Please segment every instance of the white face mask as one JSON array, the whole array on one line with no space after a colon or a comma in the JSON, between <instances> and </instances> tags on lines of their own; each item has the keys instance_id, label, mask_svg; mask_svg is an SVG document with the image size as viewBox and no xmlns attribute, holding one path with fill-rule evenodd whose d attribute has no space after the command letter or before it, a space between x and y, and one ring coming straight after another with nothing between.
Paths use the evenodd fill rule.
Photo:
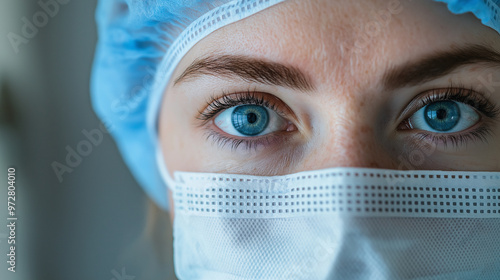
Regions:
<instances>
[{"instance_id":1,"label":"white face mask","mask_svg":"<svg viewBox=\"0 0 500 280\"><path fill-rule=\"evenodd\" d=\"M164 178L172 191L175 205L174 233L174 258L176 274L182 280L205 279L383 279L500 279L500 172L403 171L361 168L332 168L271 177L207 173L175 172L175 181L168 175L162 159L158 158Z\"/></svg>"}]
</instances>

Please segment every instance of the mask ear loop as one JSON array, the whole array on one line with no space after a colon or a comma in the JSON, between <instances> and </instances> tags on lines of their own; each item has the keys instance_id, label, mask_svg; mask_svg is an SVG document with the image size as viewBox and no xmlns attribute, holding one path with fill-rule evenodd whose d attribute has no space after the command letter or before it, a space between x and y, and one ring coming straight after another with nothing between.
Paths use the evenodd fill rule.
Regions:
<instances>
[{"instance_id":1,"label":"mask ear loop","mask_svg":"<svg viewBox=\"0 0 500 280\"><path fill-rule=\"evenodd\" d=\"M174 191L176 183L176 181L171 177L164 160L162 151L160 147L157 147L156 152L156 160L160 175L169 190Z\"/></svg>"}]
</instances>

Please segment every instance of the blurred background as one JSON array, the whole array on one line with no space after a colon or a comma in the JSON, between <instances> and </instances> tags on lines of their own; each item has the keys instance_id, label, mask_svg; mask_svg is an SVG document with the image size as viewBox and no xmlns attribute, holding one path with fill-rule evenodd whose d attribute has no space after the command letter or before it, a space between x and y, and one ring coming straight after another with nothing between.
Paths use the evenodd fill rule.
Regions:
<instances>
[{"instance_id":1,"label":"blurred background","mask_svg":"<svg viewBox=\"0 0 500 280\"><path fill-rule=\"evenodd\" d=\"M4 225L0 227L0 279L73 279L131 280L148 279L173 279L171 254L159 263L152 250L155 245L143 240L150 203L125 166L110 135L102 132L102 141L97 141L89 147L82 143L90 143L88 135L103 127L91 108L89 93L89 82L94 51L97 38L94 16L97 0L0 0L0 9L0 164L0 212ZM10 166L16 168L16 273L8 271L8 251L7 170ZM86 156L67 156L78 150L85 152Z\"/></svg>"}]
</instances>

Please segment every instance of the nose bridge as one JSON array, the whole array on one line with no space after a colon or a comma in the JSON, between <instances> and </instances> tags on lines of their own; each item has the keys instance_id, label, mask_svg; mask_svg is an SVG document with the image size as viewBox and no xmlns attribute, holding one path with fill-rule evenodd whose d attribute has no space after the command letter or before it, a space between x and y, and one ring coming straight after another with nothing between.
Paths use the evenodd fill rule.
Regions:
<instances>
[{"instance_id":1,"label":"nose bridge","mask_svg":"<svg viewBox=\"0 0 500 280\"><path fill-rule=\"evenodd\" d=\"M346 121L341 123L337 121L335 121L333 126L329 130L327 137L323 140L325 141L324 146L326 150L324 161L328 167L342 166L357 167L378 167L382 164L376 160L381 160L379 148L376 144L375 135L371 126L360 121Z\"/></svg>"},{"instance_id":2,"label":"nose bridge","mask_svg":"<svg viewBox=\"0 0 500 280\"><path fill-rule=\"evenodd\" d=\"M376 105L365 100L365 102L361 101L362 95L357 98L351 96L340 101L336 98L336 100L322 108L322 124L318 129L318 142L309 158L313 160L307 163L311 165L306 168L315 169L334 167L356 167L379 168L393 168L394 165L389 154L385 151L381 142L385 138L376 129L382 129L377 123L377 119L370 107ZM331 103L336 103L333 107Z\"/></svg>"}]
</instances>

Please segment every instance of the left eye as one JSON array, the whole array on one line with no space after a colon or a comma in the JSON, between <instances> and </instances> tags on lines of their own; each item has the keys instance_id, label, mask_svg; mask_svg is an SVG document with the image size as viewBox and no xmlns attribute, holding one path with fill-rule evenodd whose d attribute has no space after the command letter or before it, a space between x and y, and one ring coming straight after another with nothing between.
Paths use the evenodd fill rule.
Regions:
<instances>
[{"instance_id":1,"label":"left eye","mask_svg":"<svg viewBox=\"0 0 500 280\"><path fill-rule=\"evenodd\" d=\"M280 116L274 111L263 106L253 105L240 105L225 110L218 115L214 120L215 125L225 132L235 136L257 136L267 134L281 130L287 125L287 121Z\"/></svg>"},{"instance_id":2,"label":"left eye","mask_svg":"<svg viewBox=\"0 0 500 280\"><path fill-rule=\"evenodd\" d=\"M433 132L449 133L461 131L471 127L479 121L480 117L478 113L470 106L463 103L449 100L445 100L443 101L433 102L420 109L409 118L409 121L413 129L420 129Z\"/></svg>"}]
</instances>

